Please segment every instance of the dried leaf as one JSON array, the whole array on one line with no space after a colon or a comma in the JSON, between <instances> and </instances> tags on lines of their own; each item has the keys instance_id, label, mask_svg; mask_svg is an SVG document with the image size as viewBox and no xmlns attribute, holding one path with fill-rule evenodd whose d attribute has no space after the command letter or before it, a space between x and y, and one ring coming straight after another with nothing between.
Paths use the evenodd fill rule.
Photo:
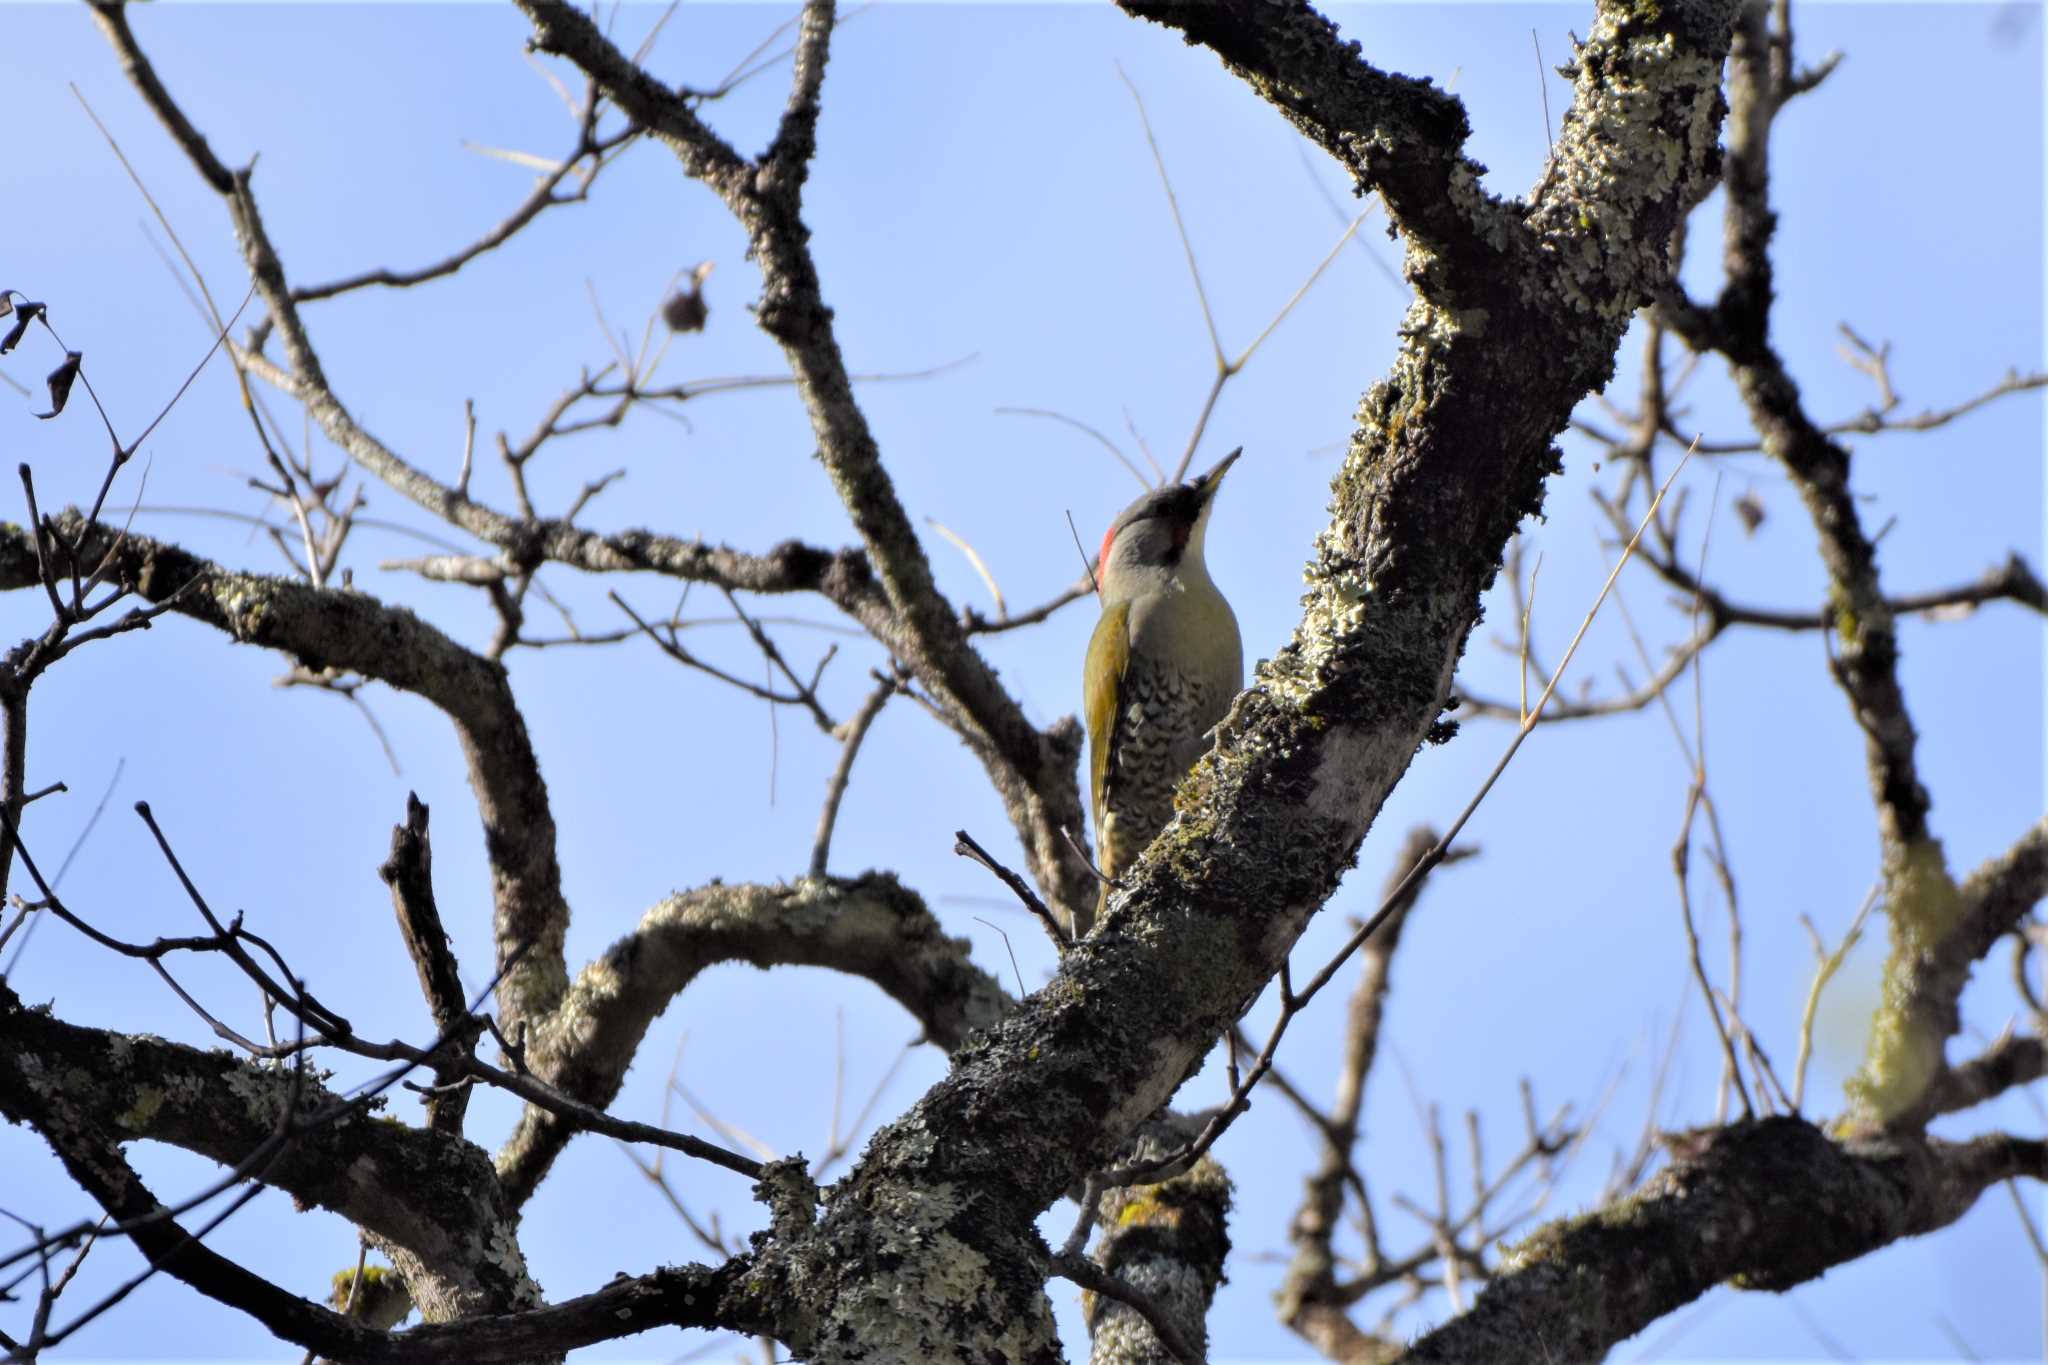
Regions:
<instances>
[{"instance_id":1,"label":"dried leaf","mask_svg":"<svg viewBox=\"0 0 2048 1365\"><path fill-rule=\"evenodd\" d=\"M675 292L665 303L662 311L665 322L674 332L695 332L703 330L709 311L694 280L690 288Z\"/></svg>"},{"instance_id":2,"label":"dried leaf","mask_svg":"<svg viewBox=\"0 0 2048 1365\"><path fill-rule=\"evenodd\" d=\"M45 307L41 303L25 301L18 306L15 324L8 331L4 338L0 338L0 356L9 353L18 345L30 324L43 313Z\"/></svg>"},{"instance_id":3,"label":"dried leaf","mask_svg":"<svg viewBox=\"0 0 2048 1365\"><path fill-rule=\"evenodd\" d=\"M34 415L45 420L53 418L62 412L80 368L83 353L70 350L62 363L47 376L47 384L52 406L51 411Z\"/></svg>"},{"instance_id":4,"label":"dried leaf","mask_svg":"<svg viewBox=\"0 0 2048 1365\"><path fill-rule=\"evenodd\" d=\"M1766 506L1754 490L1749 490L1735 500L1733 507L1744 528L1746 535L1754 535L1763 524L1767 516Z\"/></svg>"}]
</instances>

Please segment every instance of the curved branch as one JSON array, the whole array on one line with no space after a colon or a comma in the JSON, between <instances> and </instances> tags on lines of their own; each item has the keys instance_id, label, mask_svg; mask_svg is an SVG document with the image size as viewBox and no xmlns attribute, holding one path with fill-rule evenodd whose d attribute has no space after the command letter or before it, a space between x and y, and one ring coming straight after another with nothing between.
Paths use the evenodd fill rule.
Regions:
<instances>
[{"instance_id":1,"label":"curved branch","mask_svg":"<svg viewBox=\"0 0 2048 1365\"><path fill-rule=\"evenodd\" d=\"M538 1075L574 1098L602 1109L615 1097L650 1025L701 971L724 962L745 962L760 968L798 965L826 967L873 982L917 1019L929 1040L951 1053L972 1033L993 1024L1014 1006L1000 984L972 964L966 941L946 937L920 898L886 874L872 873L854 880L816 878L785 885L715 885L670 898L648 911L638 927L585 969L550 1016L532 1021L525 1061ZM530 1106L496 1161L515 1207L531 1194L576 1128Z\"/></svg>"},{"instance_id":2,"label":"curved branch","mask_svg":"<svg viewBox=\"0 0 2048 1365\"><path fill-rule=\"evenodd\" d=\"M71 1025L31 1008L0 983L0 1113L35 1127L67 1163L139 1138L174 1145L233 1168L276 1139L281 1123L345 1110L332 1121L303 1121L255 1176L305 1204L329 1209L369 1231L398 1264L425 1316L438 1321L538 1306L540 1292L527 1274L515 1236L517 1217L481 1150L466 1142L383 1120L327 1091L311 1078L153 1037ZM152 1202L106 1206L123 1219L151 1212ZM129 1233L151 1255L159 1254L147 1231Z\"/></svg>"},{"instance_id":3,"label":"curved branch","mask_svg":"<svg viewBox=\"0 0 2048 1365\"><path fill-rule=\"evenodd\" d=\"M501 1004L512 1020L552 1004L563 984L562 945L566 919L549 796L504 667L471 652L404 609L389 607L360 592L314 588L301 582L228 570L164 542L88 522L73 509L57 523L88 558L110 557L110 573L145 598L223 632L237 641L277 650L311 669L335 668L355 672L423 697L455 724L477 801L492 873L499 962L527 943L532 947L500 987ZM0 527L0 591L36 587L34 547L26 531Z\"/></svg>"},{"instance_id":4,"label":"curved branch","mask_svg":"<svg viewBox=\"0 0 2048 1365\"><path fill-rule=\"evenodd\" d=\"M1413 243L1456 264L1456 270L1474 281L1489 264L1498 267L1497 251L1486 242L1487 223L1507 224L1501 206L1476 188L1482 168L1461 153L1471 130L1461 101L1428 81L1380 71L1360 55L1358 44L1340 39L1335 25L1304 3L1273 4L1270 0L1211 0L1201 4L1118 0L1125 12L1181 31L1189 43L1210 47L1227 67L1349 171L1357 194L1381 193L1391 219ZM1426 293L1451 281L1438 276L1423 283Z\"/></svg>"},{"instance_id":5,"label":"curved branch","mask_svg":"<svg viewBox=\"0 0 2048 1365\"><path fill-rule=\"evenodd\" d=\"M295 303L314 302L372 286L406 288L455 274L470 262L504 244L549 208L581 202L588 197L591 183L607 161L607 154L639 134L633 127L601 139L595 136L596 112L594 102L585 107L577 143L554 170L540 177L526 198L503 219L476 241L429 265L397 271L381 266L323 284L296 287L291 294ZM593 158L592 169L571 193L559 195L555 191L585 157Z\"/></svg>"}]
</instances>

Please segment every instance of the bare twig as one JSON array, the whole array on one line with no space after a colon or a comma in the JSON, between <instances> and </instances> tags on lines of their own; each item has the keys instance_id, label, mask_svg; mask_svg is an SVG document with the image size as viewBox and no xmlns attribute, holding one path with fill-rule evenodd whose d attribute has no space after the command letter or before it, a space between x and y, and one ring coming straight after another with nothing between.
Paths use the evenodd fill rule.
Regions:
<instances>
[{"instance_id":1,"label":"bare twig","mask_svg":"<svg viewBox=\"0 0 2048 1365\"><path fill-rule=\"evenodd\" d=\"M1808 992L1802 1013L1791 1103L1795 1113L1802 1111L1806 1075L1812 1048L1813 1030L1822 991L1860 940L1864 922L1879 900L1881 884L1874 884L1855 914L1838 947L1828 951L1811 919L1802 914L1801 920L1811 939L1817 961L1815 976Z\"/></svg>"},{"instance_id":2,"label":"bare twig","mask_svg":"<svg viewBox=\"0 0 2048 1365\"><path fill-rule=\"evenodd\" d=\"M1082 1256L1056 1252L1049 1262L1053 1273L1087 1290L1126 1305L1141 1315L1169 1353L1184 1365L1194 1365L1204 1358L1188 1342L1170 1315L1148 1295Z\"/></svg>"},{"instance_id":3,"label":"bare twig","mask_svg":"<svg viewBox=\"0 0 2048 1365\"><path fill-rule=\"evenodd\" d=\"M983 865L1009 888L1033 915L1038 918L1062 952L1072 945L1072 940L1064 927L1024 879L1001 864L964 830L956 830L955 853Z\"/></svg>"},{"instance_id":4,"label":"bare twig","mask_svg":"<svg viewBox=\"0 0 2048 1365\"><path fill-rule=\"evenodd\" d=\"M828 783L815 837L808 875L815 879L826 876L832 835L840 804L850 779L852 768L866 734L888 699L900 689L897 678L874 671L877 686L841 729L841 755Z\"/></svg>"}]
</instances>

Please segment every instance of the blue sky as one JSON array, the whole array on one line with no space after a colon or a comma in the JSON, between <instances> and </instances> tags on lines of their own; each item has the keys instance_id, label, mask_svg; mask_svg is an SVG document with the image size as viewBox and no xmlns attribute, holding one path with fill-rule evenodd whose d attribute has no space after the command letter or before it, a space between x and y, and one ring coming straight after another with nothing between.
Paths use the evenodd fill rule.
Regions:
<instances>
[{"instance_id":1,"label":"blue sky","mask_svg":"<svg viewBox=\"0 0 2048 1365\"><path fill-rule=\"evenodd\" d=\"M837 38L806 216L850 366L870 373L966 362L932 379L867 386L866 407L905 505L972 541L1014 608L1051 597L1076 573L1065 513L1089 544L1137 485L1085 436L1000 407L1052 408L1176 459L1213 373L1201 314L1121 68L1145 97L1228 351L1251 341L1338 239L1343 177L1204 53L1104 8L927 5L864 11ZM1390 1245L1421 1235L1390 1195L1428 1199L1432 1178L1412 1090L1442 1106L1462 1187L1464 1111L1479 1111L1496 1162L1515 1146L1523 1074L1545 1108L1607 1099L1599 1133L1544 1215L1580 1208L1639 1129L1674 1010L1684 1015L1660 1125L1710 1120L1718 1050L1685 970L1670 860L1687 771L1658 712L1537 733L1467 831L1484 854L1439 875L1402 943L1364 1156ZM130 937L187 931L189 914L127 805L148 798L207 894L277 938L343 1012L415 1038L430 1031L375 872L409 788L433 806L438 897L473 979L486 964L488 876L454 738L436 712L382 688L365 692L404 768L395 776L361 716L336 698L269 686L284 664L175 621L68 660L35 694L29 784L69 783L26 827L32 847L68 845L120 762L118 794L64 887L71 904ZM1839 323L1888 341L1904 412L1954 403L2043 358L2042 22L2025 7L1827 4L1798 11L1806 59L1845 49L1840 71L1780 121L1777 342L1822 418L1859 412L1874 391L1837 353ZM135 27L186 111L231 164L260 154L255 187L294 283L436 258L498 221L531 177L463 142L555 155L573 136L558 98L520 55L525 26L508 6L139 7ZM421 291L356 293L310 313L329 376L357 416L415 463L453 477L468 397L485 432L523 433L581 367L610 358L589 300L635 336L675 270L712 259L709 328L670 348L669 379L781 372L744 310L755 283L727 212L651 145L606 170L588 203L550 212L515 246ZM800 874L835 745L793 713L771 728L759 704L633 647L517 653L510 662L560 825L573 969L672 889ZM45 301L126 435L148 422L209 342L139 223L148 211L66 88L73 80L116 135L221 298L246 287L223 211L131 94L81 8L0 9L0 46L17 54L0 281ZM1839 936L1877 872L1860 742L1815 637L1731 633L1708 653L1703 692L1711 776L1743 898L1745 1012L1784 1071L1813 962L1798 915ZM1221 398L1201 452L1248 447L1217 508L1209 555L1256 660L1284 643L1351 409L1389 359L1405 298L1376 263L1399 266L1376 215ZM1620 1349L1615 1358L1862 1358L2031 1357L2041 1349L2041 1277L2003 1191L1950 1231L1893 1248L1783 1297L1716 1292ZM691 1093L780 1153L824 1146L841 1019L850 1110L916 1032L876 991L811 970L710 972L661 1021L618 1109L655 1118L674 1049ZM558 508L589 478L629 469L585 517L763 547L790 536L836 546L850 536L790 394L773 388L690 403L685 426L650 414L564 446L533 471L535 500ZM1903 669L1939 833L1959 871L1998 851L2043 809L2039 622L1996 606L1958 622L1905 624ZM1038 985L1053 963L1043 939L950 844L962 824L1007 857L1008 828L976 764L912 706L876 723L834 841L834 871L895 868L1004 979ZM1961 583L2018 549L2041 564L2040 400L2020 397L1932 433L1857 440L1856 484L1894 592ZM1333 11L1381 65L1456 83L1494 190L1521 194L1539 176L1547 138L1532 28L1552 66L1590 21L1583 6L1371 6ZM553 1297L702 1251L615 1148L582 1139L527 1212L527 1255ZM1219 1359L1308 1359L1269 1307L1312 1142L1278 1096L1266 1096L1220 1148L1238 1187L1231 1277L1210 1324ZM1805 608L1823 591L1811 533L1785 480L1759 456L1694 464L1690 544L1718 495L1709 571L1739 600ZM146 507L266 511L229 371L206 371L149 444ZM1407 826L1451 819L1509 740L1503 725L1469 720L1456 743L1421 754L1296 961L1313 967L1366 911ZM204 1040L152 977L45 925L10 982L73 1020ZM1544 554L1534 630L1558 657L1604 575L1589 492L1613 485L1590 443L1571 437L1529 547ZM274 1357L263 1333L159 1278L77 1340L85 1355ZM350 1229L266 1195L214 1239L309 1294L354 1259ZM1041 628L989 639L986 652L1040 724L1073 710L1091 608L1081 602ZM44 425L8 392L0 430L50 503L90 500L104 453L87 407ZM684 7L651 59L666 79L713 84L787 14L769 6ZM481 647L492 621L474 595L376 567L424 551L418 539L365 526L347 554L357 582ZM1875 998L1880 924L1823 1002L1809 1096L1830 1113ZM53 1224L82 1212L40 1144L11 1128L0 1135L0 1203ZM269 542L235 522L149 509L137 526L239 567L280 568ZM1280 1065L1314 1095L1332 1084L1342 1007L1329 999L1295 1026ZM780 67L713 107L712 122L745 151L763 144L781 103ZM1511 614L1497 590L1461 676L1477 692L1512 695ZM876 651L822 630L786 628L798 659L841 645L825 691L838 714L857 704ZM1966 997L1961 1057L1997 1033L2014 1005L2001 950ZM1634 652L1611 603L1565 683L1608 691ZM739 1179L675 1167L693 1210L743 1230L759 1223ZM1684 640L1689 625L1645 575L1622 585L1653 650ZM1686 395L1709 440L1743 432L1725 377L1705 363ZM166 1197L212 1178L206 1162L151 1148L136 1157ZM586 629L620 624L602 588L557 572L549 581ZM925 1047L910 1054L875 1110L885 1120L943 1072ZM990 605L974 569L934 535L934 570L956 604ZM2015 1096L1946 1128L2042 1130L2038 1097ZM1725 979L1726 918L1703 868L1694 887L1716 980ZM1688 283L1711 291L1718 214L1696 217ZM670 1333L591 1352L591 1358L668 1359L698 1344ZM759 666L739 632L706 628L704 650L743 672ZM366 514L430 532L427 520L372 483ZM189 982L256 1024L240 985L195 969ZM0 599L9 638L41 627L37 598ZM643 615L674 603L672 584L619 584ZM1745 538L1725 504L1754 491L1770 516ZM31 347L4 371L33 389L53 358ZM512 1111L480 1100L469 1131L493 1142ZM1085 1353L1070 1286L1053 1285L1073 1353ZM628 5L618 30L636 42L661 9ZM1440 1293L1396 1322L1409 1333L1446 1314ZM502 471L481 460L479 494L509 506ZM829 623L821 604L789 600L760 610ZM1633 403L1633 340L1610 393ZM1181 1097L1193 1107L1222 1093L1208 1072ZM124 1265L110 1250L87 1264L104 1286ZM1570 89L1547 78L1553 120Z\"/></svg>"}]
</instances>

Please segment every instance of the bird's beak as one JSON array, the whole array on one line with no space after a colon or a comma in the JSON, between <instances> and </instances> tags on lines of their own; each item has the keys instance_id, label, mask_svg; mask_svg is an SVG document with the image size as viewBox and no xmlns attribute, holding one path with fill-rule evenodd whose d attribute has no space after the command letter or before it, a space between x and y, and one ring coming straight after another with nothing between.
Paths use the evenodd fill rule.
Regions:
<instances>
[{"instance_id":1,"label":"bird's beak","mask_svg":"<svg viewBox=\"0 0 2048 1365\"><path fill-rule=\"evenodd\" d=\"M1243 448L1239 447L1228 454L1214 467L1193 481L1193 486L1201 492L1205 499L1212 497L1220 484L1225 473L1243 452Z\"/></svg>"}]
</instances>

